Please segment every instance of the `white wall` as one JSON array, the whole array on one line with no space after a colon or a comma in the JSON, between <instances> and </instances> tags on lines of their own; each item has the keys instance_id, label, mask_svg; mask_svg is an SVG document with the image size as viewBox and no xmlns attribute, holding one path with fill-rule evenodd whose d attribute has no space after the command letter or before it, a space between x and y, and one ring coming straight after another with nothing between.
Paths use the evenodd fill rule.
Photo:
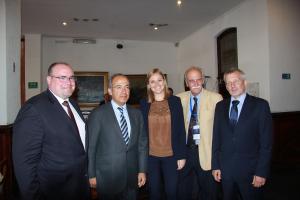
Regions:
<instances>
[{"instance_id":1,"label":"white wall","mask_svg":"<svg viewBox=\"0 0 300 200\"><path fill-rule=\"evenodd\" d=\"M41 77L42 73L41 52L41 35L39 34L26 34L25 37L25 64L26 68L25 77L25 92L26 100L33 96L38 95L41 91ZM28 88L28 82L37 82L38 84L38 88Z\"/></svg>"},{"instance_id":2,"label":"white wall","mask_svg":"<svg viewBox=\"0 0 300 200\"><path fill-rule=\"evenodd\" d=\"M20 26L21 22L20 11L20 0L0 0L0 34L1 32L0 39L0 61L0 78L1 82L0 93L1 97L0 104L0 124L9 124L13 122L20 106L20 49L21 31Z\"/></svg>"},{"instance_id":3,"label":"white wall","mask_svg":"<svg viewBox=\"0 0 300 200\"><path fill-rule=\"evenodd\" d=\"M268 100L270 99L269 68L269 53L267 17L267 5L265 0L248 0L239 5L216 19L187 38L180 42L179 52L180 52L179 64L183 73L186 68L192 65L196 65L202 67L206 75L208 75L214 78L207 87L210 89L216 90L217 64L217 50L216 39L219 34L226 29L232 27L237 27L238 59L239 68L245 71L249 82L259 82L260 88L259 95Z\"/></svg>"},{"instance_id":4,"label":"white wall","mask_svg":"<svg viewBox=\"0 0 300 200\"><path fill-rule=\"evenodd\" d=\"M291 111L300 110L300 94L299 90L300 82L300 39L299 35L300 31L300 0L268 0L269 22L270 54L270 77L271 86L270 90L271 98L271 108L275 111ZM283 80L281 77L283 73L291 73L291 80Z\"/></svg>"},{"instance_id":5,"label":"white wall","mask_svg":"<svg viewBox=\"0 0 300 200\"><path fill-rule=\"evenodd\" d=\"M6 124L7 120L7 102L5 96L6 98L7 93L6 86L7 86L6 79L6 15L5 0L0 0L0 78L1 82L0 87L0 97L1 95L0 102L0 125Z\"/></svg>"},{"instance_id":6,"label":"white wall","mask_svg":"<svg viewBox=\"0 0 300 200\"><path fill-rule=\"evenodd\" d=\"M300 29L299 22L299 0L247 0L216 19L188 37L181 41L178 48L171 43L136 41L123 41L124 49L120 50L115 47L118 41L98 39L96 45L73 44L70 38L62 38L42 37L42 79L43 89L47 88L44 81L49 64L55 61L65 61L73 65L76 71L108 71L112 74L118 72L126 74L144 74L154 67L159 67L168 74L169 83L176 93L183 91L183 74L186 68L192 65L202 66L206 75L213 77L209 81L207 87L212 90L217 90L216 78L217 74L217 59L216 38L221 32L230 27L236 27L237 31L239 68L245 71L249 82L259 82L259 96L266 99L270 102L272 112L291 111L299 110L300 94L297 90L300 84L299 71L299 39L297 35ZM281 80L281 73L291 73L291 80Z\"/></svg>"},{"instance_id":7,"label":"white wall","mask_svg":"<svg viewBox=\"0 0 300 200\"><path fill-rule=\"evenodd\" d=\"M108 71L110 75L115 73L132 74L146 74L154 67L158 67L163 70L164 73L168 74L169 85L174 88L175 91L178 91L178 87L177 76L178 76L176 59L177 53L177 47L175 47L173 43L140 41L121 41L125 48L117 50L116 45L119 41L112 40L98 39L96 44L74 44L70 38L65 38L43 37L42 40L42 67L43 89L47 88L45 80L48 67L52 62L59 61L64 61L71 64L74 68L75 71Z\"/></svg>"}]
</instances>

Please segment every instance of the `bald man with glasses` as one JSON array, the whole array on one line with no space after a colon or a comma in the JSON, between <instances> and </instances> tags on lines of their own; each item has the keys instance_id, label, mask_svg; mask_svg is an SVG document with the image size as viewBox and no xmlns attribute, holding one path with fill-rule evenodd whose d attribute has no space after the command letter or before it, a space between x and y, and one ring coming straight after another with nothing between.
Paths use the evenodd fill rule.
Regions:
<instances>
[{"instance_id":1,"label":"bald man with glasses","mask_svg":"<svg viewBox=\"0 0 300 200\"><path fill-rule=\"evenodd\" d=\"M213 131L213 119L216 103L222 100L221 95L207 90L203 88L204 80L204 75L201 68L193 66L186 70L184 77L186 85L190 90L179 94L178 95L181 99L184 114L185 126L187 135L186 136L187 155L186 164L179 174L179 199L183 199L187 200L192 199L196 196L202 200L212 200L217 198L217 187L211 174L212 137ZM197 182L197 187L195 187L194 182Z\"/></svg>"},{"instance_id":2,"label":"bald man with glasses","mask_svg":"<svg viewBox=\"0 0 300 200\"><path fill-rule=\"evenodd\" d=\"M48 72L47 81L48 89L40 94L31 98L23 105L18 114L13 126L13 146L12 144L14 170L20 191L21 199L26 199L30 200L39 199L45 200L49 199L64 200L68 199L77 200L85 200L89 199L89 188L87 172L87 138L84 119L76 102L69 98L75 90L75 79L73 70L69 64L62 62L58 62L50 65Z\"/></svg>"}]
</instances>

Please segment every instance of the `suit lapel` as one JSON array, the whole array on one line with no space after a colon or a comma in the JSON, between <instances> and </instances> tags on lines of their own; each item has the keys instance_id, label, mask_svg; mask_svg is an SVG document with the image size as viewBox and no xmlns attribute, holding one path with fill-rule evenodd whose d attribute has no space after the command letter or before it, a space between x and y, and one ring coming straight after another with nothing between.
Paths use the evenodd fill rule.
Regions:
<instances>
[{"instance_id":1,"label":"suit lapel","mask_svg":"<svg viewBox=\"0 0 300 200\"><path fill-rule=\"evenodd\" d=\"M247 118L247 113L249 113L252 106L251 105L251 97L247 94L242 107L238 121L236 126L239 126L239 124L243 124L243 123Z\"/></svg>"},{"instance_id":2,"label":"suit lapel","mask_svg":"<svg viewBox=\"0 0 300 200\"><path fill-rule=\"evenodd\" d=\"M76 111L77 112L84 123L86 122L85 118L84 118L80 109L78 106L78 105L73 99L69 99L69 101L75 109Z\"/></svg>"},{"instance_id":3,"label":"suit lapel","mask_svg":"<svg viewBox=\"0 0 300 200\"><path fill-rule=\"evenodd\" d=\"M225 107L224 111L225 109L224 115L224 119L226 119L228 126L232 127L231 126L230 119L229 120L230 105L230 98L227 98L225 101Z\"/></svg>"},{"instance_id":4,"label":"suit lapel","mask_svg":"<svg viewBox=\"0 0 300 200\"><path fill-rule=\"evenodd\" d=\"M109 118L107 119L111 118L113 120L108 120L108 121L112 121L111 126L113 127L110 127L116 131L112 131L112 133L116 133L121 141L122 141L122 145L123 143L125 147L127 146L123 138L121 130L119 123L119 122L116 116L113 108L111 104L111 102L108 104L110 104L109 108L110 112L109 111L110 115L111 116L106 116ZM129 139L129 144L130 142L130 137ZM128 113L129 115L129 112L127 108ZM130 118L130 115L129 116ZM131 119L130 120L131 122Z\"/></svg>"},{"instance_id":5,"label":"suit lapel","mask_svg":"<svg viewBox=\"0 0 300 200\"><path fill-rule=\"evenodd\" d=\"M133 141L136 136L136 131L132 131L136 129L137 124L135 122L134 113L133 115L132 108L127 105L127 110L130 122L131 130L128 144L128 148L132 143ZM125 145L125 142L124 143Z\"/></svg>"},{"instance_id":6,"label":"suit lapel","mask_svg":"<svg viewBox=\"0 0 300 200\"><path fill-rule=\"evenodd\" d=\"M190 92L186 92L184 96L181 99L184 115L185 122L186 136L188 133L189 119L188 115L190 107Z\"/></svg>"},{"instance_id":7,"label":"suit lapel","mask_svg":"<svg viewBox=\"0 0 300 200\"><path fill-rule=\"evenodd\" d=\"M207 112L205 108L206 108L206 104L210 102L207 102L207 94L205 90L205 89L202 88L202 90L200 94L199 108L199 112L198 119L200 126L200 130L201 128L201 124L203 123L203 119L204 119L207 113L205 112Z\"/></svg>"},{"instance_id":8,"label":"suit lapel","mask_svg":"<svg viewBox=\"0 0 300 200\"><path fill-rule=\"evenodd\" d=\"M83 116L81 111L78 105L74 100L70 99L69 100L70 102L75 109L78 114L84 123L85 127L85 131L86 129L86 121ZM87 150L88 144L88 135L86 131L85 138L85 146ZM78 135L80 137L76 137L78 138L80 143L82 144L82 142L80 136ZM73 124L75 129L76 129L76 128L74 124L75 123L71 123Z\"/></svg>"},{"instance_id":9,"label":"suit lapel","mask_svg":"<svg viewBox=\"0 0 300 200\"><path fill-rule=\"evenodd\" d=\"M139 130L137 132L136 129L138 129L139 125L140 124L137 124L136 116L135 116L133 111L131 107L127 105L127 110L129 118L131 128L129 140L128 144L128 148L131 144L134 144L137 139L137 134ZM148 108L147 108L149 112L150 107L150 104L148 104ZM124 143L125 145L125 142Z\"/></svg>"},{"instance_id":10,"label":"suit lapel","mask_svg":"<svg viewBox=\"0 0 300 200\"><path fill-rule=\"evenodd\" d=\"M77 128L70 118L66 112L60 104L59 102L52 93L48 90L47 93L48 97L50 101L53 105L57 111L58 113L59 111L59 116L63 116L62 117L66 124L71 127L73 130L71 135L74 136L84 151L84 147L81 140L80 136L77 131ZM74 102L71 104L74 105Z\"/></svg>"}]
</instances>

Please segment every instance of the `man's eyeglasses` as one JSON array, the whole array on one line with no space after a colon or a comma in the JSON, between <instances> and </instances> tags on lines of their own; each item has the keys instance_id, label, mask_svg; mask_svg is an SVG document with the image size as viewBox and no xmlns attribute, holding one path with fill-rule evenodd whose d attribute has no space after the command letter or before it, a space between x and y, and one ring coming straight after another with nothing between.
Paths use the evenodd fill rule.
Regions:
<instances>
[{"instance_id":1,"label":"man's eyeglasses","mask_svg":"<svg viewBox=\"0 0 300 200\"><path fill-rule=\"evenodd\" d=\"M76 77L74 76L66 77L68 76L50 76L50 77L58 79L60 81L65 82L69 81L73 82L76 81Z\"/></svg>"},{"instance_id":2,"label":"man's eyeglasses","mask_svg":"<svg viewBox=\"0 0 300 200\"><path fill-rule=\"evenodd\" d=\"M190 79L189 78L188 83L192 85L193 84L198 84L202 83L202 80L204 79L200 78L198 79Z\"/></svg>"},{"instance_id":3,"label":"man's eyeglasses","mask_svg":"<svg viewBox=\"0 0 300 200\"><path fill-rule=\"evenodd\" d=\"M225 85L228 87L233 86L231 85L237 86L241 84L242 80L238 79L236 80L235 80L231 82L225 82Z\"/></svg>"}]
</instances>

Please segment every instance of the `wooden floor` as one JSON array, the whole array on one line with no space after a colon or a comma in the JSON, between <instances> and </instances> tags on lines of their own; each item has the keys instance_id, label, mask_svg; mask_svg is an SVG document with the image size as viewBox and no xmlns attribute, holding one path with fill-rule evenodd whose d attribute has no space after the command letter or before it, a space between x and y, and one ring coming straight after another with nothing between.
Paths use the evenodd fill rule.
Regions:
<instances>
[{"instance_id":1,"label":"wooden floor","mask_svg":"<svg viewBox=\"0 0 300 200\"><path fill-rule=\"evenodd\" d=\"M267 182L265 187L264 200L300 200L300 162L299 165L291 167L291 166L287 167L282 165L280 166L273 166L272 168L270 177ZM148 194L147 187L142 187L139 192L138 200L148 200ZM10 195L4 200L18 200L18 193L16 187ZM221 200L221 192L220 194L220 200ZM0 195L1 200L3 199ZM93 200L95 199L97 198L93 198Z\"/></svg>"},{"instance_id":2,"label":"wooden floor","mask_svg":"<svg viewBox=\"0 0 300 200\"><path fill-rule=\"evenodd\" d=\"M300 200L300 166L298 167L273 166L272 168L270 177L267 182L265 186L264 200ZM140 190L139 200L149 200L146 188L142 188L144 189ZM222 199L221 194L217 196L220 196L220 200ZM238 197L237 200L239 199Z\"/></svg>"}]
</instances>

